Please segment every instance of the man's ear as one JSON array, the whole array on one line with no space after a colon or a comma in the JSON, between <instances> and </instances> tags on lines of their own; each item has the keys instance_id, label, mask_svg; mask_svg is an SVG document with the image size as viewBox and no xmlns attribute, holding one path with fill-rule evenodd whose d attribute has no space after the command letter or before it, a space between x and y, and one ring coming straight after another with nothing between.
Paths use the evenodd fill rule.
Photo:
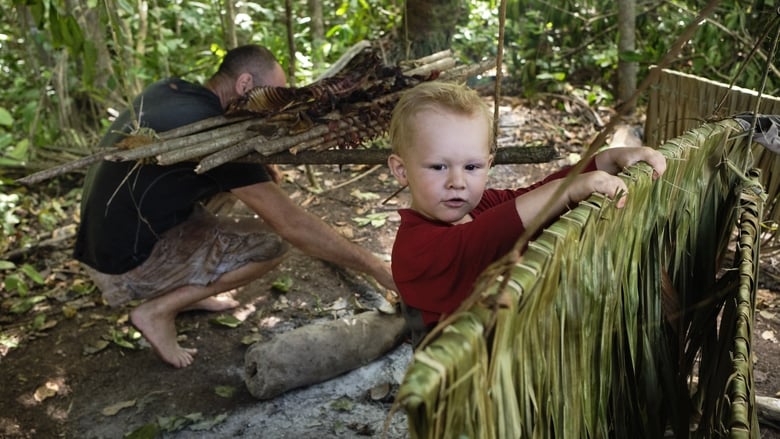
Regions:
<instances>
[{"instance_id":1,"label":"man's ear","mask_svg":"<svg viewBox=\"0 0 780 439\"><path fill-rule=\"evenodd\" d=\"M396 154L391 154L388 158L388 166L391 172L396 178L401 185L404 186L408 184L406 176L406 171L404 163L402 158Z\"/></svg>"},{"instance_id":2,"label":"man's ear","mask_svg":"<svg viewBox=\"0 0 780 439\"><path fill-rule=\"evenodd\" d=\"M238 77L235 83L235 91L239 96L243 96L245 94L254 87L253 79L251 73L241 73Z\"/></svg>"}]
</instances>

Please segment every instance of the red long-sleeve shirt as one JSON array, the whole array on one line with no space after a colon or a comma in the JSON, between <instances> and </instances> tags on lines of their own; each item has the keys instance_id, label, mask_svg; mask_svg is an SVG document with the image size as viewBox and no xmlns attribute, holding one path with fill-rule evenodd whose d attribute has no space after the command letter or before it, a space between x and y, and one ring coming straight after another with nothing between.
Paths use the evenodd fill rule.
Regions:
<instances>
[{"instance_id":1,"label":"red long-sleeve shirt","mask_svg":"<svg viewBox=\"0 0 780 439\"><path fill-rule=\"evenodd\" d=\"M476 279L488 266L511 250L525 229L515 207L515 198L553 180L565 177L572 168L566 168L529 187L517 189L486 189L478 206L470 213L474 221L457 225L430 220L411 209L400 209L401 221L392 250L392 273L402 299L406 305L419 309L426 325L438 321L442 314L452 313L471 293ZM595 170L595 164L592 160L583 172Z\"/></svg>"}]
</instances>

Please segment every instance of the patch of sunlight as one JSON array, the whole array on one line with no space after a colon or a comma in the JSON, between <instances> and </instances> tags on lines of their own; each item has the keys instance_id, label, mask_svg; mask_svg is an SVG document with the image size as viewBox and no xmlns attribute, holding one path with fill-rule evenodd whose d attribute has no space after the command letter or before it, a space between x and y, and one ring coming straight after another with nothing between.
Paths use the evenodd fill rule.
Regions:
<instances>
[{"instance_id":1,"label":"patch of sunlight","mask_svg":"<svg viewBox=\"0 0 780 439\"><path fill-rule=\"evenodd\" d=\"M17 334L4 333L0 333L0 358L6 356L10 350L14 349L18 347L21 340L20 336Z\"/></svg>"},{"instance_id":2,"label":"patch of sunlight","mask_svg":"<svg viewBox=\"0 0 780 439\"><path fill-rule=\"evenodd\" d=\"M260 325L264 327L272 328L278 324L282 322L282 319L276 316L270 316L265 318L260 321Z\"/></svg>"},{"instance_id":3,"label":"patch of sunlight","mask_svg":"<svg viewBox=\"0 0 780 439\"><path fill-rule=\"evenodd\" d=\"M18 400L23 406L30 407L41 404L51 397L66 395L70 393L70 387L67 385L64 377L60 376L60 377L49 378L32 392L22 395Z\"/></svg>"},{"instance_id":4,"label":"patch of sunlight","mask_svg":"<svg viewBox=\"0 0 780 439\"><path fill-rule=\"evenodd\" d=\"M252 304L247 304L234 310L233 314L238 320L245 321L250 315L256 311L256 307Z\"/></svg>"}]
</instances>

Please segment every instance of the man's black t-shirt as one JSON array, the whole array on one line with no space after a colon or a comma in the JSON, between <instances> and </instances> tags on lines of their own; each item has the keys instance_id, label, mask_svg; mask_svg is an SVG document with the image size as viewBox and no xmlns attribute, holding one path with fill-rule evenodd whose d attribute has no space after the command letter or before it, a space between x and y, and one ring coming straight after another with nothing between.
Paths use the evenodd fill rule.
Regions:
<instances>
[{"instance_id":1,"label":"man's black t-shirt","mask_svg":"<svg viewBox=\"0 0 780 439\"><path fill-rule=\"evenodd\" d=\"M269 176L263 165L248 163L228 163L201 174L194 173L195 162L183 162L167 166L151 165L136 166L136 162L118 162L102 161L89 168L82 195L81 219L73 257L101 272L109 274L120 274L139 266L149 255L160 234L187 219L197 203L217 193L256 183L270 181ZM201 120L223 114L219 98L207 88L178 79L167 79L150 85L133 103L140 127L148 127L159 133ZM120 140L136 126L129 111L124 111L114 122L100 143L100 147L110 147Z\"/></svg>"}]
</instances>

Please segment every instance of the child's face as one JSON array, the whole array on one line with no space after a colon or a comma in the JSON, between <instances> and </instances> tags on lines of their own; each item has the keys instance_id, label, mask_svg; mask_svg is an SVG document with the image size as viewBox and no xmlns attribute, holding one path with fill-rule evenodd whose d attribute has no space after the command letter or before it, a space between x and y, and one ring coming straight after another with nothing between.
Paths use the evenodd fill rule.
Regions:
<instances>
[{"instance_id":1,"label":"child's face","mask_svg":"<svg viewBox=\"0 0 780 439\"><path fill-rule=\"evenodd\" d=\"M484 192L492 159L490 152L487 121L482 115L466 116L453 114L442 111L428 111L418 115L414 122L414 135L411 144L403 148L402 157L395 155L390 157L389 164L393 173L402 185L407 184L411 190L412 202L411 208L429 218L453 224L469 221L471 217L467 216L478 204Z\"/></svg>"}]
</instances>

